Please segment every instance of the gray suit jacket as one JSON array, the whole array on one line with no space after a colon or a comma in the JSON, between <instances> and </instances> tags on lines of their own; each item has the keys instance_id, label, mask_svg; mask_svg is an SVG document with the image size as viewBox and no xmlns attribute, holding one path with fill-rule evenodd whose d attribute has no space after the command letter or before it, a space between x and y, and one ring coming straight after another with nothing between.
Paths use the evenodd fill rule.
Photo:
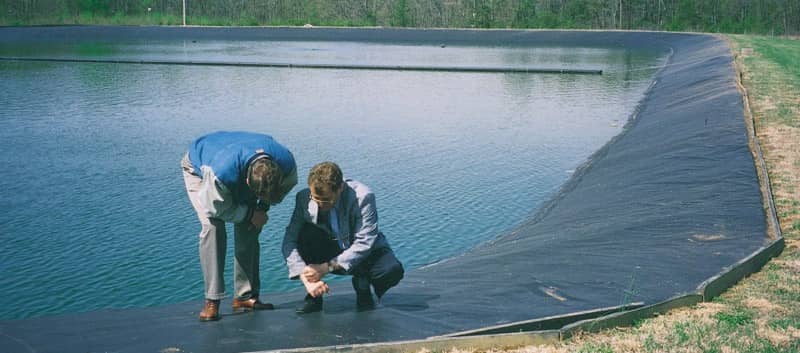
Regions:
<instances>
[{"instance_id":1,"label":"gray suit jacket","mask_svg":"<svg viewBox=\"0 0 800 353\"><path fill-rule=\"evenodd\" d=\"M369 255L373 249L389 247L388 242L378 228L378 217L374 194L369 187L357 181L350 179L345 179L342 193L334 206L337 216L339 226L346 248L335 260L348 273ZM327 226L318 224L318 205L310 199L310 192L307 188L297 192L295 207L291 220L286 229L282 249L289 271L289 278L297 278L306 265L297 250L299 231L304 224L309 223L331 234Z\"/></svg>"}]
</instances>

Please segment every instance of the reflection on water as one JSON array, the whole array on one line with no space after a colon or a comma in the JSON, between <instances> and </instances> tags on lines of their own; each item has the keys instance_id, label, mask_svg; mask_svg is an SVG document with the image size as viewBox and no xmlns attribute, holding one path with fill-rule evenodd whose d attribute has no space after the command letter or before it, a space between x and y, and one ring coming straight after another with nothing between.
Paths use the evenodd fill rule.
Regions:
<instances>
[{"instance_id":1,"label":"reflection on water","mask_svg":"<svg viewBox=\"0 0 800 353\"><path fill-rule=\"evenodd\" d=\"M325 159L339 162L346 174L370 185L376 193L382 230L409 269L458 254L517 225L562 184L579 164L621 130L650 81L653 70L626 71L656 65L654 56L618 50L562 48L483 48L308 42L180 42L176 43L81 43L46 47L0 45L2 56L175 59L321 63L563 67L604 69L603 76L278 69L273 68L0 62L0 166L0 196L5 207L0 217L2 247L0 251L0 285L8 290L0 307L0 320L113 307L152 306L202 298L202 281L197 253L199 226L184 191L178 163L192 138L213 130L250 130L270 133L295 152L302 186L310 166ZM289 280L278 248L293 205L291 199L271 210L269 223L262 234L262 285L267 293L297 287Z\"/></svg>"}]
</instances>

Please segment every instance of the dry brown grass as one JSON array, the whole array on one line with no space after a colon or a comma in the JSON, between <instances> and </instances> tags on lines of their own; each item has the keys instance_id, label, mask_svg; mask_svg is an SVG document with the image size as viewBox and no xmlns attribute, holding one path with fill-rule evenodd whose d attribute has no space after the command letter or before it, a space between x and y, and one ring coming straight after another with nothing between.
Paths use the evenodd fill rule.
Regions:
<instances>
[{"instance_id":1,"label":"dry brown grass","mask_svg":"<svg viewBox=\"0 0 800 353\"><path fill-rule=\"evenodd\" d=\"M753 309L757 311L764 316L768 315L771 312L785 312L784 308L766 299L762 298L748 298L743 301L743 304L747 307Z\"/></svg>"},{"instance_id":2,"label":"dry brown grass","mask_svg":"<svg viewBox=\"0 0 800 353\"><path fill-rule=\"evenodd\" d=\"M774 346L779 347L789 347L792 342L798 338L800 338L800 336L796 335L800 331L792 327L785 329L776 329L769 327L767 322L763 320L756 321L757 328L756 333L757 335L766 339Z\"/></svg>"},{"instance_id":3,"label":"dry brown grass","mask_svg":"<svg viewBox=\"0 0 800 353\"><path fill-rule=\"evenodd\" d=\"M785 267L789 272L800 274L800 260L786 260L777 259L772 261L777 265Z\"/></svg>"}]
</instances>

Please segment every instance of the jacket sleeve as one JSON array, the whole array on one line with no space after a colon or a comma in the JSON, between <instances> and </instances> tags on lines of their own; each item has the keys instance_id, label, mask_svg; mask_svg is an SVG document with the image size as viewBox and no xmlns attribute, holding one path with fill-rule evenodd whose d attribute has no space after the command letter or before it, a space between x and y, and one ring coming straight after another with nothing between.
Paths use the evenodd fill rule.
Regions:
<instances>
[{"instance_id":1,"label":"jacket sleeve","mask_svg":"<svg viewBox=\"0 0 800 353\"><path fill-rule=\"evenodd\" d=\"M306 198L302 196L303 192L299 192L296 196L295 208L290 221L286 229L282 246L282 250L289 272L289 278L294 279L298 277L302 272L306 265L299 253L297 249L299 236L299 232L305 221L303 208L306 207Z\"/></svg>"},{"instance_id":2,"label":"jacket sleeve","mask_svg":"<svg viewBox=\"0 0 800 353\"><path fill-rule=\"evenodd\" d=\"M202 167L202 183L199 192L199 199L205 209L207 217L220 219L227 222L240 223L244 221L247 217L249 210L248 206L243 204L236 204L231 192L223 183L219 181L211 168L206 167Z\"/></svg>"},{"instance_id":3,"label":"jacket sleeve","mask_svg":"<svg viewBox=\"0 0 800 353\"><path fill-rule=\"evenodd\" d=\"M354 240L350 247L346 249L336 258L336 262L346 271L348 272L366 258L371 252L379 233L377 224L378 218L374 194L370 192L360 199L358 203L360 214L355 224L356 231L354 236Z\"/></svg>"}]
</instances>

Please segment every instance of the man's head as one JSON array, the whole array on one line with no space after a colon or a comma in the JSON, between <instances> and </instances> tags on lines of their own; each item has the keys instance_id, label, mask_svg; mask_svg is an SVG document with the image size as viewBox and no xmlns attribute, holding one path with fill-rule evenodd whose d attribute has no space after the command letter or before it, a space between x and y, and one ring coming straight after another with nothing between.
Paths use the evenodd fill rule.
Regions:
<instances>
[{"instance_id":1,"label":"man's head","mask_svg":"<svg viewBox=\"0 0 800 353\"><path fill-rule=\"evenodd\" d=\"M272 201L280 198L280 186L283 180L283 175L276 163L268 158L261 158L252 161L248 170L247 183L251 191L261 200L273 203Z\"/></svg>"},{"instance_id":2,"label":"man's head","mask_svg":"<svg viewBox=\"0 0 800 353\"><path fill-rule=\"evenodd\" d=\"M342 173L338 165L332 162L322 162L312 167L309 173L308 180L308 185L311 193L310 197L319 207L320 211L329 211L335 204L342 191L343 181Z\"/></svg>"}]
</instances>

